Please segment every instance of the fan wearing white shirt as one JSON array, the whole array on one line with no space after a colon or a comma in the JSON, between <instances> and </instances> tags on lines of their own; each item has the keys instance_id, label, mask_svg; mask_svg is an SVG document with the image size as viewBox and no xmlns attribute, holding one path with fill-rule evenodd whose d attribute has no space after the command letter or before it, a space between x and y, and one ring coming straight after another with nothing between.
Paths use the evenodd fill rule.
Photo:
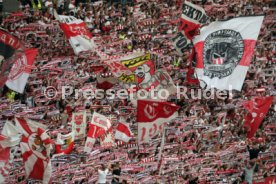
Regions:
<instances>
[{"instance_id":1,"label":"fan wearing white shirt","mask_svg":"<svg viewBox=\"0 0 276 184\"><path fill-rule=\"evenodd\" d=\"M98 178L98 182L96 183L101 184L106 184L106 177L110 169L110 164L106 169L106 167L103 163L100 168L98 170L98 174L99 174Z\"/></svg>"},{"instance_id":2,"label":"fan wearing white shirt","mask_svg":"<svg viewBox=\"0 0 276 184\"><path fill-rule=\"evenodd\" d=\"M52 0L47 0L45 3L45 7L48 7L46 8L51 7L53 6Z\"/></svg>"},{"instance_id":3,"label":"fan wearing white shirt","mask_svg":"<svg viewBox=\"0 0 276 184\"><path fill-rule=\"evenodd\" d=\"M93 19L90 12L87 12L87 16L86 14L84 21L89 29L92 29L93 28L92 21L93 23Z\"/></svg>"}]
</instances>

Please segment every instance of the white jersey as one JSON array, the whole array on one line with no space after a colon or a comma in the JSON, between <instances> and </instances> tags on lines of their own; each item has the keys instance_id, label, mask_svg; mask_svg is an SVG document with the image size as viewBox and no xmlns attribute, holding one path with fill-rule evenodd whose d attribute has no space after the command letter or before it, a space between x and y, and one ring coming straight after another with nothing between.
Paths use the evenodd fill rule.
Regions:
<instances>
[{"instance_id":1,"label":"white jersey","mask_svg":"<svg viewBox=\"0 0 276 184\"><path fill-rule=\"evenodd\" d=\"M98 184L102 184L106 183L106 177L109 171L108 169L104 170L106 171L98 170L99 176L98 180Z\"/></svg>"}]
</instances>

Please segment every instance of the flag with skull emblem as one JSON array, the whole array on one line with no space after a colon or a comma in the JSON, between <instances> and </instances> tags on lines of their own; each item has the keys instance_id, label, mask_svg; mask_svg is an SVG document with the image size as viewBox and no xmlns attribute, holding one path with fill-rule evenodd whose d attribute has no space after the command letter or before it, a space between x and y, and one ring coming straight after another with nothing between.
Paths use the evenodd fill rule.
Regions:
<instances>
[{"instance_id":1,"label":"flag with skull emblem","mask_svg":"<svg viewBox=\"0 0 276 184\"><path fill-rule=\"evenodd\" d=\"M137 111L138 133L138 139L139 143L149 142L150 139L158 135L163 129L164 123L168 123L173 119L177 117L177 111L180 107L173 103L165 102L150 101L144 100L138 100Z\"/></svg>"},{"instance_id":2,"label":"flag with skull emblem","mask_svg":"<svg viewBox=\"0 0 276 184\"><path fill-rule=\"evenodd\" d=\"M22 155L23 160L25 168L26 177L31 179L42 180L42 183L45 184L50 183L51 175L51 168L50 153L52 146L52 141L45 131L46 126L37 122L27 119L15 118L16 126L18 128L19 132L23 134L20 144Z\"/></svg>"},{"instance_id":3,"label":"flag with skull emblem","mask_svg":"<svg viewBox=\"0 0 276 184\"><path fill-rule=\"evenodd\" d=\"M248 102L242 103L246 110L247 108L248 113L245 117L245 121L244 126L249 128L249 131L247 135L248 138L252 138L258 129L261 123L269 109L272 103L273 99L273 97L257 97Z\"/></svg>"},{"instance_id":4,"label":"flag with skull emblem","mask_svg":"<svg viewBox=\"0 0 276 184\"><path fill-rule=\"evenodd\" d=\"M230 88L240 91L243 85L244 80L251 61L251 59L264 17L262 16L256 16L252 17L242 17L236 18L226 21L221 21L213 22L200 30L201 34L195 37L193 41L196 52L196 57L197 61L196 72L202 88L206 88L208 89L214 87L221 90L230 90Z\"/></svg>"}]
</instances>

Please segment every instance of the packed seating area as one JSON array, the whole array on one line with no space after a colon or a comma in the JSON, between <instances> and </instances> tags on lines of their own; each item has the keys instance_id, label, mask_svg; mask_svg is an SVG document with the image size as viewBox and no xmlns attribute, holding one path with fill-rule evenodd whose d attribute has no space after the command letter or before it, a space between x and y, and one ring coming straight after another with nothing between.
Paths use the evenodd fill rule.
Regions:
<instances>
[{"instance_id":1,"label":"packed seating area","mask_svg":"<svg viewBox=\"0 0 276 184\"><path fill-rule=\"evenodd\" d=\"M106 176L106 183L152 183L177 184L264 183L268 181L272 184L276 181L276 95L276 3L272 0L189 0L195 5L202 7L210 19L206 26L211 22L229 20L236 17L264 15L264 18L249 67L241 90L228 91L225 99L214 98L187 98L170 95L165 101L178 105L177 117L172 119L147 143L138 142L138 118L143 114L131 99L110 98L106 95L100 99L88 99L74 91L64 98L64 86L70 86L76 89L115 89L130 89L130 85L120 81L106 60L131 57L135 53L148 53L155 66L155 70L161 69L167 72L176 86L185 86L190 97L193 90L201 89L200 82L189 82L191 68L197 66L193 59L193 44L181 54L175 48L172 40L179 31L180 21L184 0L140 0L115 2L111 1L98 1L32 0L21 0L20 11L5 15L2 20L1 27L20 39L24 48L38 48L33 65L28 68L31 72L22 93L11 90L7 85L0 88L0 131L8 121L14 125L21 121L14 118L21 118L42 124L51 140L52 148L49 155L51 167L50 183L75 183L99 183L100 171L107 167L110 172ZM73 17L83 20L92 36L97 48L76 54L62 28L56 14ZM105 134L105 139L114 132L122 121L128 125L133 135L127 143L113 138L112 144L105 143L101 138L96 138L90 153L85 150L86 144L95 112L104 116L110 120L111 126ZM21 144L13 146L11 151L14 158L9 164L10 168L5 170L0 167L4 183L46 183L42 180L26 176L26 161ZM248 112L244 104L257 97L259 98L272 97L272 101L254 136L247 137L249 130L245 123ZM77 136L66 145L70 146L60 148L58 142L62 136L72 133L76 125L72 122L80 115L85 117L84 135ZM0 163L5 158L0 155ZM118 176L113 171L120 170ZM33 164L34 173L37 166ZM80 27L77 31L83 33Z\"/></svg>"}]
</instances>

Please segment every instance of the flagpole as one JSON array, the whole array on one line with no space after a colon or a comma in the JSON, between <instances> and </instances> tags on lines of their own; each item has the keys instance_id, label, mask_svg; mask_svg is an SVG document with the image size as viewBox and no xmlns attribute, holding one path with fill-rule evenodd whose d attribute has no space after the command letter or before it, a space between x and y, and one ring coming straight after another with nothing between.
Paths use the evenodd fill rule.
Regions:
<instances>
[{"instance_id":1,"label":"flagpole","mask_svg":"<svg viewBox=\"0 0 276 184\"><path fill-rule=\"evenodd\" d=\"M223 117L221 125L221 131L220 129L221 132L219 136L219 142L223 136L222 137L224 125L226 118L227 112L226 112Z\"/></svg>"},{"instance_id":2,"label":"flagpole","mask_svg":"<svg viewBox=\"0 0 276 184\"><path fill-rule=\"evenodd\" d=\"M162 132L162 138L160 148L158 159L159 164L160 162L159 172L159 176L160 176L162 168L162 162L161 157L162 159L162 153L165 142L165 138L166 130L167 129L165 125Z\"/></svg>"},{"instance_id":3,"label":"flagpole","mask_svg":"<svg viewBox=\"0 0 276 184\"><path fill-rule=\"evenodd\" d=\"M159 162L160 160L162 155L162 151L164 146L165 141L166 127L164 127L162 132L162 136L160 149L158 159Z\"/></svg>"}]
</instances>

